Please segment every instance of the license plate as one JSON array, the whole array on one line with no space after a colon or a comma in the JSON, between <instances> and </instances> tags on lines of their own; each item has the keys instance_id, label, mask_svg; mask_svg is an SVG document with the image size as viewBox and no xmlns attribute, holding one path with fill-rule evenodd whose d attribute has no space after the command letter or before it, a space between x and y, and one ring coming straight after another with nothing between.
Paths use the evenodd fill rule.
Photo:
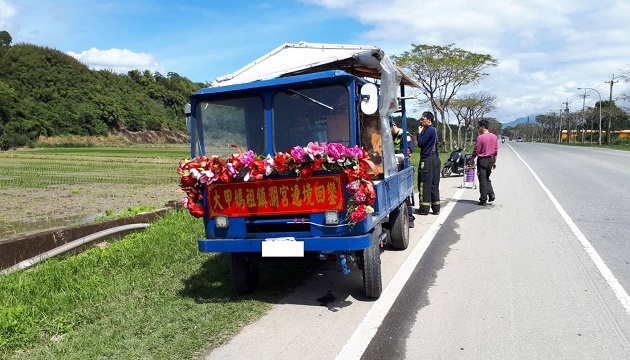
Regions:
<instances>
[{"instance_id":1,"label":"license plate","mask_svg":"<svg viewBox=\"0 0 630 360\"><path fill-rule=\"evenodd\" d=\"M266 238L262 243L262 257L304 257L304 243L301 241L296 241L294 237L279 237L275 238Z\"/></svg>"}]
</instances>

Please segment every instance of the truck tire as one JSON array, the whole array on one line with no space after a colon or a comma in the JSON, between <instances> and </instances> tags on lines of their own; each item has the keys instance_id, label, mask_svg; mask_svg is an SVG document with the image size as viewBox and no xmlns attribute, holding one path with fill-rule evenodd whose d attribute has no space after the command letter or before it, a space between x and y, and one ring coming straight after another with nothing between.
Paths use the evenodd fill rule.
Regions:
<instances>
[{"instance_id":1,"label":"truck tire","mask_svg":"<svg viewBox=\"0 0 630 360\"><path fill-rule=\"evenodd\" d=\"M403 250L407 249L409 242L409 217L406 202L403 202L400 206L392 211L389 216L390 228L390 233L391 245L394 249Z\"/></svg>"},{"instance_id":2,"label":"truck tire","mask_svg":"<svg viewBox=\"0 0 630 360\"><path fill-rule=\"evenodd\" d=\"M382 290L381 265L379 237L380 233L375 229L372 234L371 239L370 246L363 250L362 258L363 268L363 284L366 297L371 298L376 298L380 297Z\"/></svg>"},{"instance_id":3,"label":"truck tire","mask_svg":"<svg viewBox=\"0 0 630 360\"><path fill-rule=\"evenodd\" d=\"M240 252L231 253L231 270L233 282L236 292L240 294L247 294L257 289L259 280L259 268L253 264L253 260L255 257L254 253Z\"/></svg>"}]
</instances>

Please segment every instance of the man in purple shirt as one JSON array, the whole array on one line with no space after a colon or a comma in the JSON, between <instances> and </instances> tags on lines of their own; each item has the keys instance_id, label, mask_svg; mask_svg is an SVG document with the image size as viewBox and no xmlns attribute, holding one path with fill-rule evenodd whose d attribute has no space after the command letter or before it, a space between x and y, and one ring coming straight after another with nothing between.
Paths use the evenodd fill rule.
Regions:
<instances>
[{"instance_id":1,"label":"man in purple shirt","mask_svg":"<svg viewBox=\"0 0 630 360\"><path fill-rule=\"evenodd\" d=\"M488 130L489 125L487 120L482 120L478 122L478 129L479 135L476 140L476 144L468 165L473 167L475 158L478 158L477 165L477 169L479 182L480 196L478 204L484 206L489 202L495 201L495 195L490 178L492 170L496 168L496 160L498 153L498 141L497 136Z\"/></svg>"}]
</instances>

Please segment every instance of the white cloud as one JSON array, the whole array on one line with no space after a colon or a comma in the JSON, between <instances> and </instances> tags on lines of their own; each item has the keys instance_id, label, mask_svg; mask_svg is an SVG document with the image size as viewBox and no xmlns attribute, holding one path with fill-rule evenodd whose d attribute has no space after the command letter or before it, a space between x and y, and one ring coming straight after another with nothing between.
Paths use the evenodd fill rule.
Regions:
<instances>
[{"instance_id":1,"label":"white cloud","mask_svg":"<svg viewBox=\"0 0 630 360\"><path fill-rule=\"evenodd\" d=\"M158 63L155 56L143 52L137 53L127 49L118 49L100 50L92 47L91 49L80 53L75 53L70 50L67 54L75 58L93 69L97 70L108 69L118 73L125 74L129 71L135 69L142 71L149 69L152 72L159 72L164 75L166 74L166 69Z\"/></svg>"},{"instance_id":2,"label":"white cloud","mask_svg":"<svg viewBox=\"0 0 630 360\"><path fill-rule=\"evenodd\" d=\"M17 9L5 0L0 0L0 30L7 30L10 32L12 29L12 25L11 21L17 14Z\"/></svg>"},{"instance_id":3,"label":"white cloud","mask_svg":"<svg viewBox=\"0 0 630 360\"><path fill-rule=\"evenodd\" d=\"M527 0L481 0L473 2L466 0L437 1L398 0L387 2L376 0L351 1L310 0L306 2L342 12L366 25L370 30L362 34L365 43L376 42L388 52L388 47L398 50L406 43L404 50L410 50L410 43L438 45L453 43L458 47L469 51L493 55L500 63L478 87L462 89L461 93L468 93L482 89L498 95L499 108L492 115L505 122L528 114L545 113L568 99L572 107L583 106L576 87L581 86L595 87L610 79L611 74L630 68L630 48L627 43L630 26L627 15L630 11L630 3L626 0L606 0L596 3L585 0ZM627 84L617 83L617 94L628 88Z\"/></svg>"},{"instance_id":4,"label":"white cloud","mask_svg":"<svg viewBox=\"0 0 630 360\"><path fill-rule=\"evenodd\" d=\"M239 8L230 2L207 8L195 8L195 21L188 19L192 5L147 6L147 2L132 2L119 0L97 1L55 0L0 0L0 30L6 29L13 36L13 43L24 42L56 48L68 53L94 69L109 69L121 73L137 68L166 73L165 67L197 81L207 81L235 70L287 41L301 41L379 45L388 55L396 55L411 49L411 44L445 45L452 43L465 50L493 56L500 62L479 85L460 89L460 95L485 90L497 96L499 108L490 115L507 122L519 117L537 113L545 113L569 99L571 109L582 106L581 92L574 87L593 87L608 99L609 88L605 82L612 76L630 70L630 49L627 45L630 23L627 19L630 8L629 0L603 0L596 2L585 0L446 0L300 0L293 2L270 0ZM615 83L613 98L630 89L630 83ZM263 23L257 21L261 16L268 20Z\"/></svg>"}]
</instances>

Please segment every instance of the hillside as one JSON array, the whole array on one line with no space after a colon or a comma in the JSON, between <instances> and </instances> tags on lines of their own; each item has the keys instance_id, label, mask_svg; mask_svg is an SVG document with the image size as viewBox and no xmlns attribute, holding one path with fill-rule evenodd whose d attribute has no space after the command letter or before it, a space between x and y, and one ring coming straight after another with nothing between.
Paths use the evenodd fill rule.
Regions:
<instances>
[{"instance_id":1,"label":"hillside","mask_svg":"<svg viewBox=\"0 0 630 360\"><path fill-rule=\"evenodd\" d=\"M517 125L523 123L527 123L528 121L534 123L536 122L536 116L538 115L528 115L530 116L518 118L510 122L506 123L503 124L503 128L515 127Z\"/></svg>"},{"instance_id":2,"label":"hillside","mask_svg":"<svg viewBox=\"0 0 630 360\"><path fill-rule=\"evenodd\" d=\"M168 138L172 141L177 138L185 138L185 123L182 110L190 95L203 86L175 73L162 74L136 70L123 75L104 70L96 71L90 69L73 58L55 49L27 44L19 44L11 46L0 46L0 148L4 150L15 147L33 145L38 139L60 136L104 136L121 133L129 138L150 139ZM144 136L137 134L151 130L154 135ZM166 130L172 135L160 136L158 132Z\"/></svg>"}]
</instances>

